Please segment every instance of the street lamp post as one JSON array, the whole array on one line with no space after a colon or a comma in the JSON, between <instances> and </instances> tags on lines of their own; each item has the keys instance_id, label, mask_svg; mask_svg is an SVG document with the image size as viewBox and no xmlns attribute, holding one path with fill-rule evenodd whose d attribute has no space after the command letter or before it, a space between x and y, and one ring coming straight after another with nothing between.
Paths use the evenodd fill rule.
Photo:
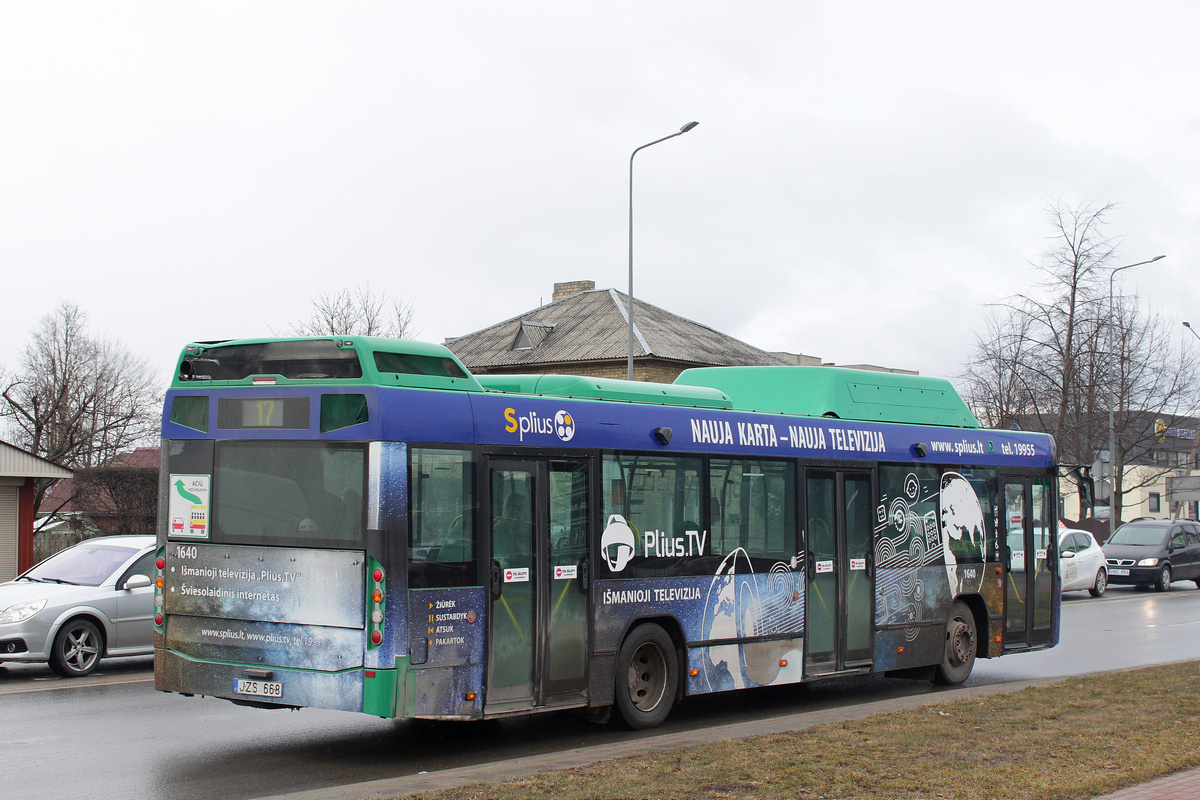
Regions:
<instances>
[{"instance_id":1,"label":"street lamp post","mask_svg":"<svg viewBox=\"0 0 1200 800\"><path fill-rule=\"evenodd\" d=\"M1117 468L1114 409L1117 401L1117 389L1115 379L1110 377L1110 400L1108 414L1110 479L1112 484L1109 499L1109 539L1114 534L1116 525L1115 502L1118 487L1121 477L1117 475ZM1120 271L1155 262L1165 257L1165 255L1159 255L1151 259L1115 268L1110 271L1109 306L1110 318L1109 325L1109 352L1110 364L1114 357L1114 344L1113 327L1116 323L1113 287L1114 276Z\"/></svg>"},{"instance_id":2,"label":"street lamp post","mask_svg":"<svg viewBox=\"0 0 1200 800\"><path fill-rule=\"evenodd\" d=\"M629 381L634 379L633 363L634 353L634 329L633 260L633 161L638 151L683 134L698 126L699 122L693 121L681 127L679 131L636 148L632 153L630 158L629 181L629 189L628 276L628 346L627 377Z\"/></svg>"}]
</instances>

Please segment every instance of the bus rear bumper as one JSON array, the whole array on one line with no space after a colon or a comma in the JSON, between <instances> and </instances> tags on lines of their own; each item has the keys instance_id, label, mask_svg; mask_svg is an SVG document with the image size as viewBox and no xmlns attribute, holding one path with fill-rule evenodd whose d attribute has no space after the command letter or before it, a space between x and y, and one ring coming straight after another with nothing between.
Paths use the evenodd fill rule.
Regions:
<instances>
[{"instance_id":1,"label":"bus rear bumper","mask_svg":"<svg viewBox=\"0 0 1200 800\"><path fill-rule=\"evenodd\" d=\"M363 712L364 672L362 668L336 672L325 672L267 666L258 666L194 660L174 651L159 648L155 653L155 688L160 691L216 697L247 705L284 708L308 707Z\"/></svg>"}]
</instances>

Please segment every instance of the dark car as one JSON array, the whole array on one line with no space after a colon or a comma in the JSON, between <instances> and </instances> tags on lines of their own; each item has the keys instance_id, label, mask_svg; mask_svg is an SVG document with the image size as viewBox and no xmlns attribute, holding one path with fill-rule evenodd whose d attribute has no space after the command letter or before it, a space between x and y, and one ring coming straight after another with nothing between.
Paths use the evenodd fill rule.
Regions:
<instances>
[{"instance_id":1,"label":"dark car","mask_svg":"<svg viewBox=\"0 0 1200 800\"><path fill-rule=\"evenodd\" d=\"M1152 585L1160 592L1169 591L1172 582L1178 580L1194 580L1200 588L1200 526L1196 521L1143 519L1122 525L1103 546L1107 564L1110 584L1134 584L1148 587Z\"/></svg>"}]
</instances>

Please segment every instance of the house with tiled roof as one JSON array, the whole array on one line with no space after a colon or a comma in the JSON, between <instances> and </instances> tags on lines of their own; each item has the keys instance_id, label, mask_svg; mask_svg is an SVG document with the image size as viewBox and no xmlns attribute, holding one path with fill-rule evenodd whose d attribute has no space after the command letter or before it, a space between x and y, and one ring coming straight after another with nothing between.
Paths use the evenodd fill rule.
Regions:
<instances>
[{"instance_id":1,"label":"house with tiled roof","mask_svg":"<svg viewBox=\"0 0 1200 800\"><path fill-rule=\"evenodd\" d=\"M556 283L551 303L470 334L444 342L474 374L561 373L594 377L626 378L629 334L629 296L613 289L596 290L594 281ZM785 366L791 362L701 324L679 316L651 304L634 299L634 377L638 380L670 383L684 368L713 366Z\"/></svg>"}]
</instances>

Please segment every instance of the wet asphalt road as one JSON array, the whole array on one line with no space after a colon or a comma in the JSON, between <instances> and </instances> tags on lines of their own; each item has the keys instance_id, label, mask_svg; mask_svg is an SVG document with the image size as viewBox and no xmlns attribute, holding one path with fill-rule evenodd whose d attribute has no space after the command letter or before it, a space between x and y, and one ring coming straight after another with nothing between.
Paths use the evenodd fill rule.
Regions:
<instances>
[{"instance_id":1,"label":"wet asphalt road","mask_svg":"<svg viewBox=\"0 0 1200 800\"><path fill-rule=\"evenodd\" d=\"M0 761L0 786L5 797L105 800L232 799L255 798L638 739L806 711L844 707L893 698L955 691L915 681L879 678L850 679L697 698L676 709L666 724L655 731L635 733L602 727L562 713L472 724L384 720L341 712L313 710L271 712L239 707L225 701L161 694L153 690L150 659L121 659L103 664L100 673L79 681L62 680L40 665L19 665L0 669L0 719L4 756ZM1083 592L1065 596L1062 643L1053 650L979 661L968 686L1072 675L1189 659L1200 659L1200 591L1190 582L1177 582L1172 592L1163 595L1119 587L1098 601Z\"/></svg>"}]
</instances>

